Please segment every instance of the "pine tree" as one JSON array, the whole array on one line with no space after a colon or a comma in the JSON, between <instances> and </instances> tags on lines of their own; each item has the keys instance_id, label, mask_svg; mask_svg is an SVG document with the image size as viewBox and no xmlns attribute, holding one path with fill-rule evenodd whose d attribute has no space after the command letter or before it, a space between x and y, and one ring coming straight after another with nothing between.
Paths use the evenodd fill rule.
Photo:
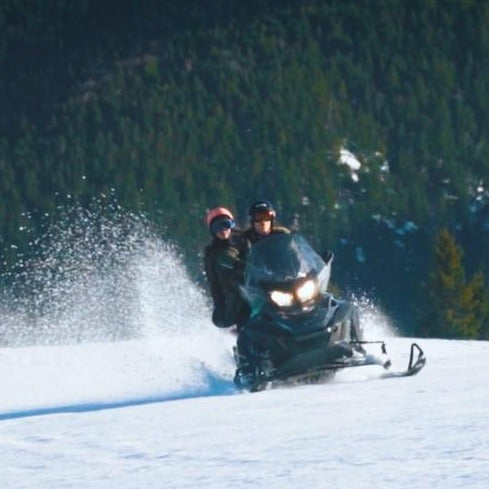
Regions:
<instances>
[{"instance_id":1,"label":"pine tree","mask_svg":"<svg viewBox=\"0 0 489 489\"><path fill-rule=\"evenodd\" d=\"M453 236L447 229L443 229L436 238L434 250L434 268L430 276L429 288L430 310L425 328L425 332L430 336L453 337L457 335L460 313L460 305L462 293L465 285L465 274L462 262L463 252L456 242Z\"/></svg>"},{"instance_id":2,"label":"pine tree","mask_svg":"<svg viewBox=\"0 0 489 489\"><path fill-rule=\"evenodd\" d=\"M487 300L484 288L484 279L482 273L478 272L472 279L463 289L460 299L460 305L463 313L457 325L457 330L460 337L471 339L478 339L480 334L480 328L482 324L484 315L487 315Z\"/></svg>"},{"instance_id":3,"label":"pine tree","mask_svg":"<svg viewBox=\"0 0 489 489\"><path fill-rule=\"evenodd\" d=\"M465 270L462 262L463 252L461 248L456 242L454 237L447 229L443 229L436 238L434 250L434 267L430 277L428 296L430 300L429 308L423 320L421 332L429 336L456 338L478 339L487 336L489 316L489 298L485 288L483 274L479 271L467 284L465 276Z\"/></svg>"},{"instance_id":4,"label":"pine tree","mask_svg":"<svg viewBox=\"0 0 489 489\"><path fill-rule=\"evenodd\" d=\"M489 340L489 291L486 286L483 273L480 271L475 274L470 283L466 287L469 292L469 294L473 307L473 311L476 323L476 331L473 332L474 336L473 337L485 340Z\"/></svg>"}]
</instances>

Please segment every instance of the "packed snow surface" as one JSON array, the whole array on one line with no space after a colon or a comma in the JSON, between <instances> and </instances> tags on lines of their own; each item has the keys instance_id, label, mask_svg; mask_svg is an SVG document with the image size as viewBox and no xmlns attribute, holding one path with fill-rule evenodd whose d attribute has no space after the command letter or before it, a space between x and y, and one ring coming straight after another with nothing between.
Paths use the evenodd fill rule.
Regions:
<instances>
[{"instance_id":1,"label":"packed snow surface","mask_svg":"<svg viewBox=\"0 0 489 489\"><path fill-rule=\"evenodd\" d=\"M430 340L420 342L428 355L427 367L413 378L378 380L379 367L368 367L341 373L332 383L271 390L253 394L236 392L231 383L232 365L226 353L227 344L216 339L210 324L204 325L200 346L190 338L147 340L116 343L0 349L1 392L0 405L0 487L5 489L30 488L88 488L289 487L489 488L489 392L487 388L488 343ZM402 362L410 340L391 338L388 344Z\"/></svg>"},{"instance_id":2,"label":"packed snow surface","mask_svg":"<svg viewBox=\"0 0 489 489\"><path fill-rule=\"evenodd\" d=\"M486 489L489 485L489 392L487 388L489 343L416 339L427 355L427 366L415 377L380 380L381 367L364 367L338 373L334 380L326 384L289 387L252 394L239 392L233 387L232 334L212 327L206 295L188 279L178 257L151 236L137 242L118 259L105 261L107 268L100 277L89 260L73 259L73 263L83 263L83 271L53 282L57 287L55 295L45 292L44 301L27 311L29 301L22 300L9 310L8 300L2 303L2 320L7 317L10 331L3 330L4 346L0 348L0 489L249 488L333 488ZM410 339L395 337L387 320L376 308L363 304L360 313L368 339L385 339L396 370L407 367ZM97 323L97 312L110 297L114 317L129 298L131 324L119 321L120 335L110 334L110 315ZM83 309L84 304L90 321L81 321ZM33 331L35 342L25 337L25 331ZM120 287L126 291L118 298Z\"/></svg>"}]
</instances>

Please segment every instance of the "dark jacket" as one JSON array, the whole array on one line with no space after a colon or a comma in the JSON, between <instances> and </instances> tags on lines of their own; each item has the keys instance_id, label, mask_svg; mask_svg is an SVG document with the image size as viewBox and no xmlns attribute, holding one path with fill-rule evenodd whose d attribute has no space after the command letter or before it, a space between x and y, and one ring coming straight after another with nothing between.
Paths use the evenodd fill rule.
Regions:
<instances>
[{"instance_id":1,"label":"dark jacket","mask_svg":"<svg viewBox=\"0 0 489 489\"><path fill-rule=\"evenodd\" d=\"M261 240L266 238L271 235L276 234L290 234L291 231L288 228L280 226L273 226L271 231L268 235L263 235L256 232L253 227L248 228L240 234L236 241L236 245L239 251L239 255L240 259L244 261L252 245Z\"/></svg>"},{"instance_id":2,"label":"dark jacket","mask_svg":"<svg viewBox=\"0 0 489 489\"><path fill-rule=\"evenodd\" d=\"M241 295L239 289L239 284L242 283L243 275L243 263L240 259L238 249L228 240L221 240L215 237L212 242L204 249L204 260L205 270L211 294L214 304L213 321L216 326L221 327L228 327L236 324L240 325L248 316L248 307Z\"/></svg>"}]
</instances>

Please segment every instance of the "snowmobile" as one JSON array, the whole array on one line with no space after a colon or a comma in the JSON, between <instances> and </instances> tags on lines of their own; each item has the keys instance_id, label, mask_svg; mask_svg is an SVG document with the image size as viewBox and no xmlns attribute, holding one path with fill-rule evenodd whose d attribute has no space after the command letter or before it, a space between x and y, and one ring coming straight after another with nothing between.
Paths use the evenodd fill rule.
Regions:
<instances>
[{"instance_id":1,"label":"snowmobile","mask_svg":"<svg viewBox=\"0 0 489 489\"><path fill-rule=\"evenodd\" d=\"M330 378L340 369L370 365L381 365L385 370L383 377L397 377L414 375L422 369L426 361L423 351L415 342L411 345L409 365L405 371L390 371L391 364L383 341L365 341L359 321L358 309L351 302L338 299L328 292L333 254L328 252L324 257L319 256L302 236L294 234L274 234L253 245L247 259L241 292L251 309L250 317L240 329L234 354L237 367L234 382L240 388L252 391L257 391L283 383L308 383L321 381ZM380 344L381 356L366 352L367 345Z\"/></svg>"}]
</instances>

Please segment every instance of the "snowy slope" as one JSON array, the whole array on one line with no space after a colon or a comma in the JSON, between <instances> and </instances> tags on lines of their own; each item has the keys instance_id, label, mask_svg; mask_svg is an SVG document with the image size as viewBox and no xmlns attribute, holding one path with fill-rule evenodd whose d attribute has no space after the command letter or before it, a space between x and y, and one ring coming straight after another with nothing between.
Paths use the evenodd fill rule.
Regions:
<instances>
[{"instance_id":1,"label":"snowy slope","mask_svg":"<svg viewBox=\"0 0 489 489\"><path fill-rule=\"evenodd\" d=\"M489 392L486 385L489 343L427 340L422 342L430 362L417 377L401 379L377 380L378 366L341 373L333 383L276 390L253 394L240 394L233 390L225 361L213 366L222 371L212 377L199 362L170 369L154 343L132 342L104 345L22 348L0 351L1 397L0 488L50 488L273 487L334 487L489 488ZM391 338L391 350L407 350L408 340ZM44 416L34 411L46 407Z\"/></svg>"},{"instance_id":2,"label":"snowy slope","mask_svg":"<svg viewBox=\"0 0 489 489\"><path fill-rule=\"evenodd\" d=\"M0 303L0 331L11 346L0 347L0 489L112 488L116 489L205 488L402 488L485 489L489 487L489 392L487 388L489 343L417 339L427 355L427 366L414 378L379 380L380 367L367 367L340 373L332 383L247 394L236 392L231 381L234 369L230 354L234 337L211 326L205 295L188 280L178 257L151 236L130 241L124 233L120 249L115 241L108 249L112 255L100 265L100 247L83 243L75 252L59 278L52 274L54 258L45 261L48 273L35 279L43 285L32 310L20 298ZM386 319L373 308L363 306L361 315L368 339L385 339L396 368L406 367L410 339L394 337ZM103 338L120 312L131 319L132 339ZM98 253L84 255L87 248ZM100 315L110 305L110 314Z\"/></svg>"}]
</instances>

